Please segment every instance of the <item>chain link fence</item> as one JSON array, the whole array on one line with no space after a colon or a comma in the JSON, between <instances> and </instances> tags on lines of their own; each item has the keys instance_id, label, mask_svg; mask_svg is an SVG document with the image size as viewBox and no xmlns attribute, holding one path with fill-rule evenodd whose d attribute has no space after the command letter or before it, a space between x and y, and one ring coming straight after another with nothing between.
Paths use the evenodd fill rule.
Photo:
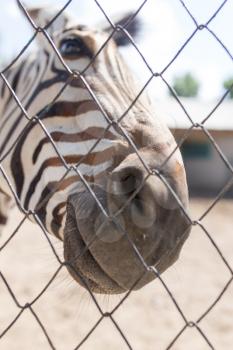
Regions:
<instances>
[{"instance_id":1,"label":"chain link fence","mask_svg":"<svg viewBox=\"0 0 233 350\"><path fill-rule=\"evenodd\" d=\"M232 283L233 277L233 269L203 223L204 219L227 192L233 184L233 167L206 126L206 122L213 116L215 112L228 96L230 90L226 91L210 113L200 123L196 123L189 114L182 102L165 78L164 73L183 52L199 31L206 31L222 48L232 61L233 56L218 36L209 26L216 17L221 15L221 11L229 0L223 1L219 7L205 23L198 23L183 0L178 0L183 7L187 15L194 23L195 29L188 38L178 50L170 62L159 72L154 72L148 63L145 57L127 31L127 27L140 13L149 0L144 0L125 25L115 25L97 0L93 0L112 28L112 32L107 41L113 36L115 32L122 31L141 57L150 72L150 77L135 99L118 121L118 126L129 144L133 147L150 177L151 171L138 152L136 147L122 127L120 123L152 80L159 79L165 84L190 121L191 127L185 131L178 143L177 147L181 147L194 129L201 129L217 152L232 175L230 179L206 210L199 218L193 220L182 206L180 200L163 176L161 169L153 169L153 175L159 177L172 193L192 226L199 226L208 239L211 246L216 250L230 274L230 278L216 298L197 319L189 320L182 309L163 277L158 272L154 266L148 266L133 242L131 247L136 253L140 262L144 266L145 274L148 270L155 275L174 305L183 322L183 326L173 339L168 340L167 349L175 349L177 341L188 328L195 328L210 349L216 349L208 335L202 328L202 322L214 308ZM23 115L28 121L27 126L33 123L38 123L44 131L66 170L65 177L71 170L76 172L99 206L105 216L107 215L89 184L76 166L70 166L61 155L56 144L38 116L30 117L9 83L7 79L7 72L20 58L34 40L39 32L43 33L44 37L53 48L69 76L67 83L76 79L81 79L87 89L100 110L111 125L111 121L95 95L85 80L84 73L73 71L69 68L61 57L47 30L54 20L60 16L69 6L72 0L69 0L60 10L57 14L45 28L39 28L33 21L21 1L17 1L23 12L33 28L34 34L18 55L0 74L10 92ZM0 334L0 341L23 315L25 310L29 310L46 338L51 349L56 349L54 342L45 326L35 311L34 306L47 290L56 278L61 269L66 268L69 263L61 260L47 232L36 211L26 210L21 204L4 168L0 165L1 174L7 182L17 205L24 215L23 219L5 242L0 245L0 255L6 247L14 238L27 217L32 217L40 227L52 251L58 262L59 266L47 284L35 298L22 305L19 301L10 284L5 276L4 271L0 271L0 277L8 292L18 309L18 314ZM110 320L129 349L134 349L125 333L114 317L115 313L130 296L133 286L110 312L104 312L87 284L85 283L92 300L99 312L99 319L82 340L74 349L81 349L89 337L95 336L93 332L106 317ZM67 84L50 103L53 105ZM9 156L10 151L0 158L1 163L4 158ZM172 157L176 149L173 150L166 162ZM12 147L15 147L24 130ZM99 52L104 49L105 44L100 48ZM92 63L98 54L92 58ZM151 325L151 332L154 326Z\"/></svg>"}]
</instances>

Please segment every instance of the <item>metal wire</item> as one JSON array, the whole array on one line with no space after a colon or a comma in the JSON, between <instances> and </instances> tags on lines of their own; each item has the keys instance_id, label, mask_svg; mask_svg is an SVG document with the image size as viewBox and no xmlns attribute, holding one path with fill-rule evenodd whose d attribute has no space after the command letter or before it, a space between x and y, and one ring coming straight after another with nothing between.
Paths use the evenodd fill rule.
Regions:
<instances>
[{"instance_id":1,"label":"metal wire","mask_svg":"<svg viewBox=\"0 0 233 350\"><path fill-rule=\"evenodd\" d=\"M105 313L100 306L95 296L91 291L89 285L74 268L70 262L62 261L59 257L44 226L37 213L39 209L48 198L44 199L36 211L26 209L20 201L1 163L23 137L31 123L35 123L40 126L53 147L55 153L59 158L64 167L65 174L60 181L64 179L70 172L74 172L79 177L83 184L93 197L104 217L113 221L116 225L127 237L135 253L143 267L144 271L141 277L147 272L154 274L160 282L183 321L183 327L168 344L166 349L175 349L174 345L183 333L189 328L195 328L210 349L216 349L208 335L201 327L201 322L214 308L232 283L233 277L233 269L208 231L202 222L212 209L233 183L233 167L205 125L207 120L212 117L215 112L223 102L229 91L224 94L210 113L199 124L195 123L170 85L163 75L182 53L199 31L206 30L216 41L232 60L232 55L227 47L215 33L209 27L212 20L217 16L221 16L221 11L228 0L223 1L205 24L199 24L197 20L183 0L177 0L183 8L187 16L191 18L195 26L194 30L177 51L172 59L164 64L164 68L159 72L154 72L137 45L127 31L128 26L147 4L148 0L144 0L127 21L124 26L115 25L101 5L97 0L93 0L108 22L112 29L108 38L85 69L81 72L72 71L64 61L47 31L56 18L69 6L72 0L67 2L45 28L37 27L20 0L16 0L32 27L34 33L30 39L17 56L0 74L5 83L7 88L18 106L23 118L27 119L27 124L18 137L17 141L0 158L0 173L5 179L8 184L17 205L24 217L10 236L0 247L0 254L17 234L25 219L31 216L40 227L57 261L59 266L45 286L35 298L22 306L2 270L0 273L0 277L14 303L18 309L18 313L0 335L0 341L26 311L30 312L47 340L50 349L57 349L45 326L39 318L34 308L35 304L47 290L62 268L68 266L84 283L99 313L99 319L75 348L79 350L106 316L110 320L129 349L133 349L127 337L114 318L114 314L129 297L134 286L138 281L134 284L128 292L112 310L111 312ZM110 217L102 206L88 182L79 170L82 159L76 166L67 164L66 160L60 153L53 139L43 123L43 115L54 103L70 82L77 79L81 80L98 106L108 124L105 133L112 126L117 125L123 137L138 156L138 158L148 174L145 180L150 176L156 176L160 178L176 200L178 205L189 219L190 225L199 226L225 265L231 276L217 297L196 320L189 320L182 309L169 287L157 270L155 266L148 266L146 262L133 242L117 220L117 215ZM184 134L177 146L171 153L160 169L150 169L142 157L138 152L137 147L120 123L127 115L145 89L153 79L160 79L169 89L189 120L191 126ZM215 149L232 175L229 183L225 186L198 220L193 221L183 207L176 194L163 176L162 169L175 152L177 148L181 146L193 131L198 128L202 130L206 137ZM121 31L143 60L150 73L150 77L133 101L117 122L113 123L85 79L84 74L112 37L116 31ZM20 58L39 33L49 42L67 73L62 89L51 102L39 115L30 117L11 86L7 78L7 72ZM96 142L91 150L102 140L103 134ZM93 244L93 240L82 253L83 254ZM143 182L138 190L143 187Z\"/></svg>"}]
</instances>

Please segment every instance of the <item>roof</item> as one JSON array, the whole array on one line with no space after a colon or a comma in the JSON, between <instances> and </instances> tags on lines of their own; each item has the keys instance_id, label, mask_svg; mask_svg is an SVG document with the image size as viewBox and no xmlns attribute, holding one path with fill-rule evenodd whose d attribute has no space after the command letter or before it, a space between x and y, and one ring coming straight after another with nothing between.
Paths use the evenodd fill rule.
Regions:
<instances>
[{"instance_id":1,"label":"roof","mask_svg":"<svg viewBox=\"0 0 233 350\"><path fill-rule=\"evenodd\" d=\"M162 116L165 120L167 124L170 129L187 129L191 127L192 123L179 104L174 98L167 98L167 99L156 102L156 110L158 111L158 115ZM216 109L212 115L208 119L204 124L207 128L209 130L233 131L233 100L224 100ZM198 99L190 98L179 98L182 104L194 123L200 123L212 112L219 102L220 101L203 101Z\"/></svg>"}]
</instances>

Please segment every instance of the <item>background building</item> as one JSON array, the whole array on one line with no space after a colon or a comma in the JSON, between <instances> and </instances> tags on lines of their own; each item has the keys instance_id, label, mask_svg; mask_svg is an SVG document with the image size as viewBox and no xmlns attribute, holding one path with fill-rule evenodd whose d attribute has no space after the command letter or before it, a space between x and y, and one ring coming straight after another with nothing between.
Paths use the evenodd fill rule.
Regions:
<instances>
[{"instance_id":1,"label":"background building","mask_svg":"<svg viewBox=\"0 0 233 350\"><path fill-rule=\"evenodd\" d=\"M184 142L181 148L185 163L188 181L191 193L196 194L217 194L231 178L233 183L232 173L220 155L216 148L217 146L229 163L233 166L233 100L225 100L204 123L204 124L210 135L214 140L216 144L212 143L209 138L201 128L193 128ZM211 114L218 102L206 102L195 99L180 99L192 121L188 117L175 99L171 98L158 103L159 111L166 119L169 126L175 137L178 142L186 135L188 130L192 125L192 123L200 123ZM233 195L233 189L229 189L228 195Z\"/></svg>"}]
</instances>

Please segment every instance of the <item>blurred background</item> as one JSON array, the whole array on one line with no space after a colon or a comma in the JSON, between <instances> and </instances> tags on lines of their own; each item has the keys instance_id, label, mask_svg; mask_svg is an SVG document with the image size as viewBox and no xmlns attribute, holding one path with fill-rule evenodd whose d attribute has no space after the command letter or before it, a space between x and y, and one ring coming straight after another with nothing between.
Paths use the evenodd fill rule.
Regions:
<instances>
[{"instance_id":1,"label":"blurred background","mask_svg":"<svg viewBox=\"0 0 233 350\"><path fill-rule=\"evenodd\" d=\"M232 270L228 267L233 265L232 245L233 207L232 195L233 137L233 65L232 61L233 47L233 1L229 0L208 25L209 31L205 29L198 31L170 66L169 64L197 27L179 0L148 0L138 14L142 24L142 30L136 44L153 71L163 73L163 77L176 95L176 99L160 76L153 79L147 89L160 115L166 120L178 142L185 139L181 146L186 168L191 197L190 210L191 219L200 223L195 225L177 263L163 274L163 278L188 321L198 322L200 332L194 327L187 327L170 349L178 350L232 349L233 337ZM114 315L134 350L161 350L168 349L173 340L186 324L161 282L157 280L138 292L132 293ZM58 350L74 349L82 340L98 320L100 315L88 294L71 280L63 268L51 285L34 306L36 311ZM28 222L22 225L14 238L0 254L0 267L21 304L31 301L44 287L58 267L55 257L39 227ZM14 58L31 37L32 31L24 16L20 12L14 0L1 3L0 20L0 64L2 68ZM27 309L0 341L0 349L8 350L29 349L51 349L44 335L30 312ZM106 317L82 346L81 350L115 349L120 350L129 348L111 322ZM73 0L67 8L82 24L94 25L107 20L94 0ZM207 22L223 2L219 0L186 0L185 3L199 25ZM10 324L19 311L0 279L0 333ZM120 50L144 86L151 73L135 49L131 46ZM113 19L116 14L130 10L136 11L143 2L138 0L118 1L101 0L99 2L106 13ZM22 219L21 214L14 208L7 231L0 239L0 245L10 236ZM111 311L122 297L98 297L100 304L104 311ZM23 2L29 6L54 4L54 1L28 1ZM53 239L55 250L62 256L62 245ZM200 127L194 128L187 135L187 131L194 123L203 123L206 129ZM62 6L67 2L56 0L56 6ZM28 50L35 49L33 43ZM229 94L223 98L229 88Z\"/></svg>"}]
</instances>

